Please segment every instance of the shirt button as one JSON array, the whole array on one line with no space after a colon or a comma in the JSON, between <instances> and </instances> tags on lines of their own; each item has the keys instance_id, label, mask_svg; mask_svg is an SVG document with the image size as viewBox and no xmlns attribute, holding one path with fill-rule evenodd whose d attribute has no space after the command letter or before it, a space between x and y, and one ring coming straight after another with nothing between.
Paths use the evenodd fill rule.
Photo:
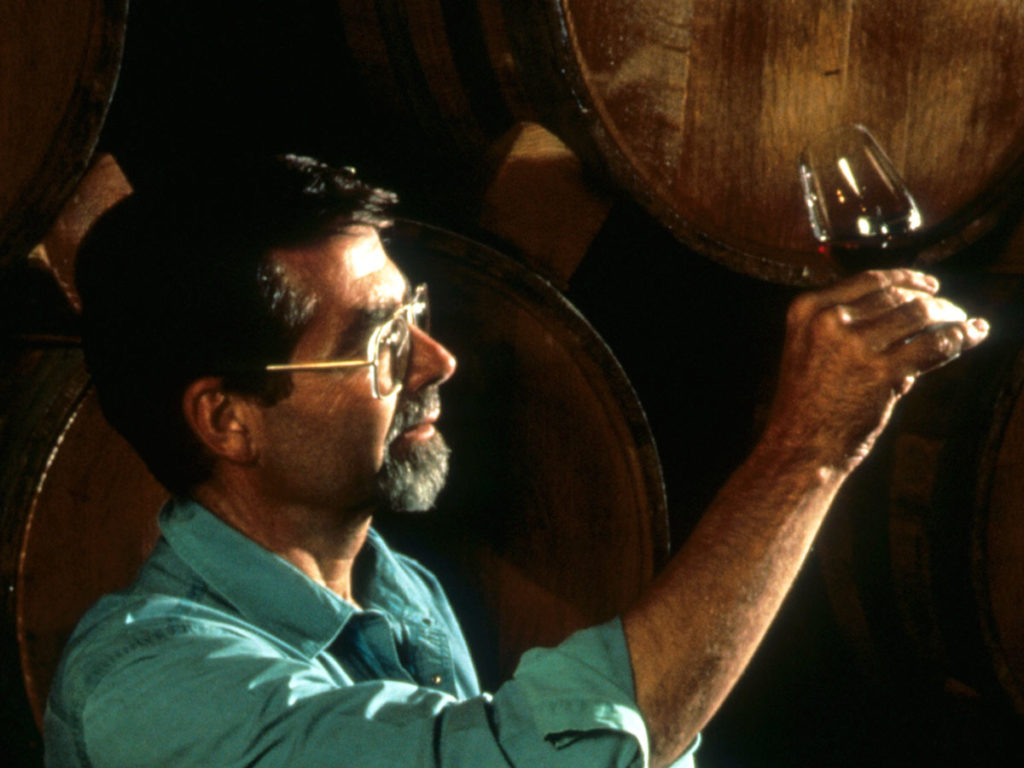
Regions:
<instances>
[{"instance_id":1,"label":"shirt button","mask_svg":"<svg viewBox=\"0 0 1024 768\"><path fill-rule=\"evenodd\" d=\"M430 617L423 617L422 622L425 626L430 626L432 625L432 621Z\"/></svg>"},{"instance_id":2,"label":"shirt button","mask_svg":"<svg viewBox=\"0 0 1024 768\"><path fill-rule=\"evenodd\" d=\"M431 679L432 683L436 685L441 683L443 678L439 675L434 675Z\"/></svg>"}]
</instances>

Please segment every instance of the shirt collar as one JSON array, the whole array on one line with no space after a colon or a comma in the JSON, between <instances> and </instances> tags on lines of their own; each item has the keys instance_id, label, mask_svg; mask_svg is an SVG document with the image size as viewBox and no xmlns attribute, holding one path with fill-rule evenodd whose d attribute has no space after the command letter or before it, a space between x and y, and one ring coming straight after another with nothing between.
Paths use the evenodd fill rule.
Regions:
<instances>
[{"instance_id":1,"label":"shirt collar","mask_svg":"<svg viewBox=\"0 0 1024 768\"><path fill-rule=\"evenodd\" d=\"M331 643L356 610L354 606L312 580L283 558L269 551L227 524L200 504L191 499L175 499L166 504L160 515L160 527L165 539L178 556L200 576L207 585L229 603L246 619L289 643L311 657ZM376 535L366 540L371 547L383 546L383 542Z\"/></svg>"},{"instance_id":2,"label":"shirt collar","mask_svg":"<svg viewBox=\"0 0 1024 768\"><path fill-rule=\"evenodd\" d=\"M364 548L356 559L353 574L353 587L359 603L368 609L381 610L397 618L418 620L430 614L428 607L434 604L436 599L425 582L422 570L417 577L413 561L391 550L375 529L370 528Z\"/></svg>"}]
</instances>

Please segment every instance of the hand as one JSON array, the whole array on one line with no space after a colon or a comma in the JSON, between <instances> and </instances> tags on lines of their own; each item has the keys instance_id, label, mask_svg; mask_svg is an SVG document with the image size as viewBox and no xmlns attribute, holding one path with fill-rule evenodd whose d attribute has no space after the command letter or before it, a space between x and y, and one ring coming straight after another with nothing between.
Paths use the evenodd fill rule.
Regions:
<instances>
[{"instance_id":1,"label":"hand","mask_svg":"<svg viewBox=\"0 0 1024 768\"><path fill-rule=\"evenodd\" d=\"M937 279L914 270L896 270L863 272L823 290L800 295L790 306L779 380L764 439L802 451L812 451L824 466L850 470L865 457L889 418L898 399L908 392L919 375L946 364L987 337L989 325L983 318L969 319L961 308L936 295L939 285Z\"/></svg>"}]
</instances>

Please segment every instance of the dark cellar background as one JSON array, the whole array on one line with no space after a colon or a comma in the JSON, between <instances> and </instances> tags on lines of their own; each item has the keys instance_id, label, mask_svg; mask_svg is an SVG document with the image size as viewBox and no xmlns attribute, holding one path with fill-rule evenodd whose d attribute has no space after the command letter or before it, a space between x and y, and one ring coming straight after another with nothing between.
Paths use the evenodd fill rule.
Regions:
<instances>
[{"instance_id":1,"label":"dark cellar background","mask_svg":"<svg viewBox=\"0 0 1024 768\"><path fill-rule=\"evenodd\" d=\"M385 110L357 77L342 35L336 5L326 0L245 3L190 0L141 0L130 5L122 69L97 151L115 155L132 184L141 189L191 165L244 154L295 152L358 168L364 177L400 192L402 216L443 226L514 254L514 249L477 227L472 169L424 144L416 125ZM627 372L646 411L661 457L668 496L673 546L679 544L725 478L753 444L770 397L783 331L785 307L797 290L731 271L684 246L638 205L621 194L565 291L610 347ZM953 673L907 661L912 652L895 637L877 642L883 658L858 656L830 599L820 560L822 550L843 533L830 518L814 551L746 675L704 732L697 763L704 768L771 768L787 766L1005 766L1021 764L1020 720L999 697L960 693L946 681ZM884 442L843 493L834 517L843 522L857 509L859 545L869 550L884 520L889 442ZM988 280L977 267L1008 239L1015 213L1007 224L937 268L950 294L968 304L987 291ZM1013 303L995 326L1020 330ZM969 405L951 407L969 421Z\"/></svg>"}]
</instances>

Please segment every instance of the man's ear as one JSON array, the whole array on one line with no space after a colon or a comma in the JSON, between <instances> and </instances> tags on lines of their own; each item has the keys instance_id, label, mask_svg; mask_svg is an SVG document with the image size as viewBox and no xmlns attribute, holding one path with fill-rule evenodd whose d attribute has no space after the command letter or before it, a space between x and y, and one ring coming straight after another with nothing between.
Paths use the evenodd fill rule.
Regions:
<instances>
[{"instance_id":1,"label":"man's ear","mask_svg":"<svg viewBox=\"0 0 1024 768\"><path fill-rule=\"evenodd\" d=\"M194 381L186 388L182 404L186 420L200 441L217 457L236 463L248 463L257 457L256 437L259 432L259 410L246 398L236 393L226 392L223 387L223 380L218 377L205 377Z\"/></svg>"}]
</instances>

